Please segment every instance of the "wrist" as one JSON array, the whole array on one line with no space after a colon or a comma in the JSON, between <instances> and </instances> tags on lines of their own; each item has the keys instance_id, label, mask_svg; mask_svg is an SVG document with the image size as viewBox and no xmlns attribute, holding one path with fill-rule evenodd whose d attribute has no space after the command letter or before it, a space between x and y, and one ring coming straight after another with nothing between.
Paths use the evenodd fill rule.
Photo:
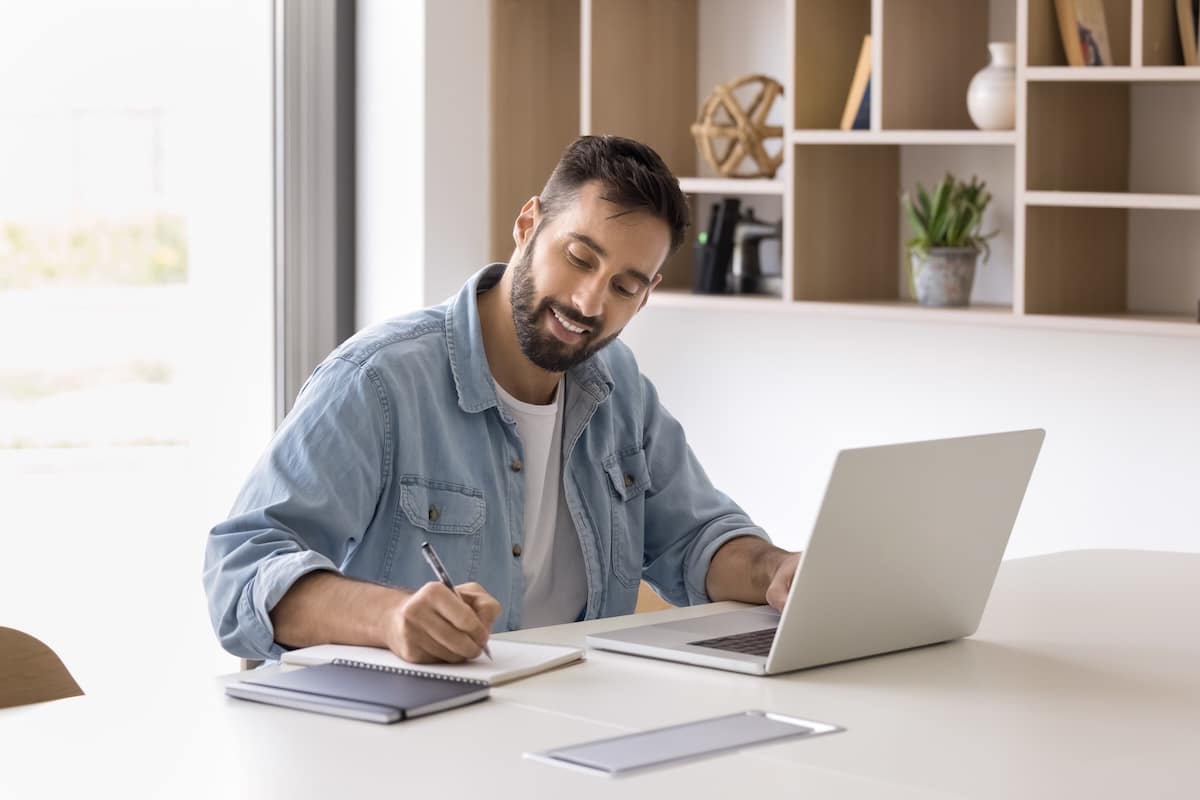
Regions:
<instances>
[{"instance_id":1,"label":"wrist","mask_svg":"<svg viewBox=\"0 0 1200 800\"><path fill-rule=\"evenodd\" d=\"M403 589L389 587L379 587L382 591L380 595L379 602L373 615L371 637L378 647L388 647L392 629L400 612L411 597L413 593Z\"/></svg>"}]
</instances>

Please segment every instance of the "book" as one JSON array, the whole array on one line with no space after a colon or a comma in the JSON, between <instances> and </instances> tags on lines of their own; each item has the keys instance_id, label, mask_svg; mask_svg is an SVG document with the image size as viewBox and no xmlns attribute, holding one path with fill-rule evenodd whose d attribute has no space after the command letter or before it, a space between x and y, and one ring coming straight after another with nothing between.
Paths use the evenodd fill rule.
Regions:
<instances>
[{"instance_id":1,"label":"book","mask_svg":"<svg viewBox=\"0 0 1200 800\"><path fill-rule=\"evenodd\" d=\"M1069 66L1113 66L1113 61L1107 31L1103 0L1055 0L1057 17L1067 59Z\"/></svg>"},{"instance_id":2,"label":"book","mask_svg":"<svg viewBox=\"0 0 1200 800\"><path fill-rule=\"evenodd\" d=\"M1176 0L1176 12L1185 66L1200 66L1200 0Z\"/></svg>"},{"instance_id":3,"label":"book","mask_svg":"<svg viewBox=\"0 0 1200 800\"><path fill-rule=\"evenodd\" d=\"M337 662L407 675L477 681L487 685L498 685L584 659L584 650L574 647L516 642L493 638L488 642L494 658L490 661L483 657L470 662L455 664L412 664L401 659L389 650L371 647L344 645L320 645L284 652L281 661L285 664L308 666Z\"/></svg>"},{"instance_id":4,"label":"book","mask_svg":"<svg viewBox=\"0 0 1200 800\"><path fill-rule=\"evenodd\" d=\"M482 681L441 676L419 676L366 665L335 661L330 663L284 672L269 672L264 675L251 675L226 686L226 694L236 698L308 711L383 723L391 723L438 712L486 699L490 694L490 687Z\"/></svg>"},{"instance_id":5,"label":"book","mask_svg":"<svg viewBox=\"0 0 1200 800\"><path fill-rule=\"evenodd\" d=\"M870 129L870 98L869 89L871 74L871 35L866 35L863 40L854 74L850 86L840 123L840 130Z\"/></svg>"},{"instance_id":6,"label":"book","mask_svg":"<svg viewBox=\"0 0 1200 800\"><path fill-rule=\"evenodd\" d=\"M851 130L869 130L870 126L870 109L871 87L871 81L869 78L858 109L851 126Z\"/></svg>"}]
</instances>

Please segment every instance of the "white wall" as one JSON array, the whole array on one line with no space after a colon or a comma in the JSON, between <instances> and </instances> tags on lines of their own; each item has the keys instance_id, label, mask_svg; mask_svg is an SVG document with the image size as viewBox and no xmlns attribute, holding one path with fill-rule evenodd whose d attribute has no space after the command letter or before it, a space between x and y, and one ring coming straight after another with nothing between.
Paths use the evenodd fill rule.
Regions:
<instances>
[{"instance_id":1,"label":"white wall","mask_svg":"<svg viewBox=\"0 0 1200 800\"><path fill-rule=\"evenodd\" d=\"M384 0L359 0L357 7L357 155L356 198L357 232L356 320L359 328L424 304L425 220L425 134L424 117L426 69L425 3Z\"/></svg>"},{"instance_id":2,"label":"white wall","mask_svg":"<svg viewBox=\"0 0 1200 800\"><path fill-rule=\"evenodd\" d=\"M799 548L807 539L835 454L840 448L1030 427L1045 427L1047 439L1010 544L1009 556L1088 547L1127 547L1200 551L1200 525L1195 498L1200 482L1200 339L1074 333L934 323L883 322L806 316L799 313L702 312L653 308L654 299L622 336L638 355L643 371L655 381L665 404L680 419L711 477L785 545Z\"/></svg>"},{"instance_id":3,"label":"white wall","mask_svg":"<svg viewBox=\"0 0 1200 800\"><path fill-rule=\"evenodd\" d=\"M490 153L488 64L489 60L489 19L485 0L437 0L426 4L427 47L426 60L426 278L425 303L435 304L456 293L465 279L487 263L488 238Z\"/></svg>"},{"instance_id":4,"label":"white wall","mask_svg":"<svg viewBox=\"0 0 1200 800\"><path fill-rule=\"evenodd\" d=\"M488 204L488 5L482 0L451 0L399 2L392 0L358 0L358 180L357 191L358 239L357 324L361 327L419 307L437 303L457 291L464 279L486 263Z\"/></svg>"}]
</instances>

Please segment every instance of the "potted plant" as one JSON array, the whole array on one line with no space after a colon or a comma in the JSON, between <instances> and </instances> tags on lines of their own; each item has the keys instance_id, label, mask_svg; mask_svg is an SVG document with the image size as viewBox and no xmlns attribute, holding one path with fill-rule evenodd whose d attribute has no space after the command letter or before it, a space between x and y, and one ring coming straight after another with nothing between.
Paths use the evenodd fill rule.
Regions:
<instances>
[{"instance_id":1,"label":"potted plant","mask_svg":"<svg viewBox=\"0 0 1200 800\"><path fill-rule=\"evenodd\" d=\"M924 306L960 307L968 304L978 257L982 252L985 262L991 254L987 240L996 235L996 231L986 234L982 233L983 215L993 196L986 189L986 183L973 176L969 183L961 181L948 173L929 193L918 181L915 201L906 192L900 200L915 236L906 243L911 261L910 284L918 302Z\"/></svg>"}]
</instances>

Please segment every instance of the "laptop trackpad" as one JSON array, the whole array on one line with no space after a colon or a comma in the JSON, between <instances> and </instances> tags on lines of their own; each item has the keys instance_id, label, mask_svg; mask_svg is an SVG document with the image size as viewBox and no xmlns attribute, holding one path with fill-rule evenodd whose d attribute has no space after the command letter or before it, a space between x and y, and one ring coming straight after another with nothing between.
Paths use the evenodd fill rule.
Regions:
<instances>
[{"instance_id":1,"label":"laptop trackpad","mask_svg":"<svg viewBox=\"0 0 1200 800\"><path fill-rule=\"evenodd\" d=\"M662 630L685 633L695 639L710 638L779 626L780 612L768 606L758 607L689 620L660 624L653 627Z\"/></svg>"}]
</instances>

